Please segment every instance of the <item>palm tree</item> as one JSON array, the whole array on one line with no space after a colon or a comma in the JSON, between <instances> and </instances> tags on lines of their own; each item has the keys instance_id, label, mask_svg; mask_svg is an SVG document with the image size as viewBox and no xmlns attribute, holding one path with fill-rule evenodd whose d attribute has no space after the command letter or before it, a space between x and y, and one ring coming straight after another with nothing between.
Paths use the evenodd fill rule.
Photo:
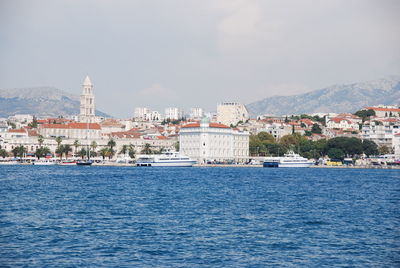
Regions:
<instances>
[{"instance_id":1,"label":"palm tree","mask_svg":"<svg viewBox=\"0 0 400 268\"><path fill-rule=\"evenodd\" d=\"M81 149L78 153L79 156L83 159L87 154L87 152L85 148L81 148Z\"/></svg>"},{"instance_id":2,"label":"palm tree","mask_svg":"<svg viewBox=\"0 0 400 268\"><path fill-rule=\"evenodd\" d=\"M107 144L110 148L112 152L113 148L114 147L116 146L116 141L115 143L114 139L111 138L108 142Z\"/></svg>"},{"instance_id":3,"label":"palm tree","mask_svg":"<svg viewBox=\"0 0 400 268\"><path fill-rule=\"evenodd\" d=\"M95 156L97 155L96 151L97 145L96 141L92 141L90 145L92 151L90 152L90 156Z\"/></svg>"},{"instance_id":4,"label":"palm tree","mask_svg":"<svg viewBox=\"0 0 400 268\"><path fill-rule=\"evenodd\" d=\"M102 148L100 151L99 150L101 157L102 155L103 161L108 154L108 150L110 149L106 148Z\"/></svg>"},{"instance_id":5,"label":"palm tree","mask_svg":"<svg viewBox=\"0 0 400 268\"><path fill-rule=\"evenodd\" d=\"M63 152L65 153L66 159L68 159L68 155L71 151L72 153L72 148L69 144L65 144L67 145L64 145Z\"/></svg>"},{"instance_id":6,"label":"palm tree","mask_svg":"<svg viewBox=\"0 0 400 268\"><path fill-rule=\"evenodd\" d=\"M136 151L135 150L133 145L131 144L129 144L128 149L128 153L131 159L132 157L132 159L135 158Z\"/></svg>"},{"instance_id":7,"label":"palm tree","mask_svg":"<svg viewBox=\"0 0 400 268\"><path fill-rule=\"evenodd\" d=\"M40 147L42 147L43 141L44 143L44 137L41 135L39 135L38 138L38 142Z\"/></svg>"},{"instance_id":8,"label":"palm tree","mask_svg":"<svg viewBox=\"0 0 400 268\"><path fill-rule=\"evenodd\" d=\"M64 152L64 145L59 145L55 152L55 153L59 155L61 161L62 157L62 156Z\"/></svg>"},{"instance_id":9,"label":"palm tree","mask_svg":"<svg viewBox=\"0 0 400 268\"><path fill-rule=\"evenodd\" d=\"M58 148L62 142L62 137L58 136L55 138L55 141L57 142Z\"/></svg>"},{"instance_id":10,"label":"palm tree","mask_svg":"<svg viewBox=\"0 0 400 268\"><path fill-rule=\"evenodd\" d=\"M123 145L121 150L120 153L121 154L126 155L126 154L128 151L128 145Z\"/></svg>"},{"instance_id":11,"label":"palm tree","mask_svg":"<svg viewBox=\"0 0 400 268\"><path fill-rule=\"evenodd\" d=\"M146 154L150 154L152 153L151 146L149 143L146 143L142 151L141 152L141 153Z\"/></svg>"},{"instance_id":12,"label":"palm tree","mask_svg":"<svg viewBox=\"0 0 400 268\"><path fill-rule=\"evenodd\" d=\"M8 156L8 154L6 150L4 149L0 149L0 156L4 158Z\"/></svg>"},{"instance_id":13,"label":"palm tree","mask_svg":"<svg viewBox=\"0 0 400 268\"><path fill-rule=\"evenodd\" d=\"M22 145L15 147L12 151L12 152L14 155L14 157L23 157L24 155L27 151L27 149Z\"/></svg>"},{"instance_id":14,"label":"palm tree","mask_svg":"<svg viewBox=\"0 0 400 268\"><path fill-rule=\"evenodd\" d=\"M36 150L35 154L38 159L42 158L40 157L45 157L47 154L51 153L50 149L47 147L41 147L37 149Z\"/></svg>"},{"instance_id":15,"label":"palm tree","mask_svg":"<svg viewBox=\"0 0 400 268\"><path fill-rule=\"evenodd\" d=\"M75 155L77 155L77 151L80 146L81 146L79 140L75 140L73 144L73 145L75 148Z\"/></svg>"}]
</instances>

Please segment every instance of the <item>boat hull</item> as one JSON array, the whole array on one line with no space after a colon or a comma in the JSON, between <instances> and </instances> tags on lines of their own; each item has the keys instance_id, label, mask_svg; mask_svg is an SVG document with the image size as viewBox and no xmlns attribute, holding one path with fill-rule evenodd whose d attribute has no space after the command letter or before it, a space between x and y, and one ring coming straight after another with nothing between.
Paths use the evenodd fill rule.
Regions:
<instances>
[{"instance_id":1,"label":"boat hull","mask_svg":"<svg viewBox=\"0 0 400 268\"><path fill-rule=\"evenodd\" d=\"M138 162L137 161L136 166L141 167L192 167L195 163L196 165L196 161L183 161L181 162Z\"/></svg>"}]
</instances>

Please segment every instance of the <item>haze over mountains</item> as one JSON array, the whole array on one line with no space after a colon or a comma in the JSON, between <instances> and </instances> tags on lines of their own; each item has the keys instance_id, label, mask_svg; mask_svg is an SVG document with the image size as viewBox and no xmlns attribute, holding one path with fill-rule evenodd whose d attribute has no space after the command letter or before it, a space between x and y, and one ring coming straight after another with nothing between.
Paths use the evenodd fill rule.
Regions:
<instances>
[{"instance_id":1,"label":"haze over mountains","mask_svg":"<svg viewBox=\"0 0 400 268\"><path fill-rule=\"evenodd\" d=\"M320 112L354 112L364 107L381 104L390 105L400 105L400 76L389 76L389 77L371 81L342 85L336 85L302 94L290 96L272 96L256 102L251 103L246 106L252 117L263 114L274 115L285 115ZM36 87L34 88L6 89L0 90L0 117L6 117L18 114L30 114L38 116L56 117L57 116L75 115L79 114L79 96L67 92L53 87ZM96 110L96 115L108 117L110 116L100 111Z\"/></svg>"},{"instance_id":2,"label":"haze over mountains","mask_svg":"<svg viewBox=\"0 0 400 268\"><path fill-rule=\"evenodd\" d=\"M79 96L75 95L53 87L36 87L34 88L6 89L0 90L0 117L6 117L18 114L29 114L39 116L54 117L70 115L78 115L80 106ZM108 117L110 116L100 111L96 110L96 115Z\"/></svg>"},{"instance_id":3,"label":"haze over mountains","mask_svg":"<svg viewBox=\"0 0 400 268\"><path fill-rule=\"evenodd\" d=\"M249 112L253 117L261 114L272 115L286 115L310 113L323 112L354 112L364 107L382 104L400 106L400 76L389 76L389 77L371 81L341 85L336 85L302 94L290 96L272 96L246 105Z\"/></svg>"}]
</instances>

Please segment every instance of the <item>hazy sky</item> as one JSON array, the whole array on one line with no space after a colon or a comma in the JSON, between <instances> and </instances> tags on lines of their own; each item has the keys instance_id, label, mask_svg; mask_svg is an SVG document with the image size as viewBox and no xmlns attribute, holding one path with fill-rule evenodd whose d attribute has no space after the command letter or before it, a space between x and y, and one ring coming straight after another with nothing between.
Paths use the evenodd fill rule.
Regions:
<instances>
[{"instance_id":1,"label":"hazy sky","mask_svg":"<svg viewBox=\"0 0 400 268\"><path fill-rule=\"evenodd\" d=\"M88 73L95 86L97 108L107 113L120 117L132 116L134 107L143 106L162 111L166 106L177 106L188 109L193 106L200 106L209 111L214 110L219 101L237 101L247 103L273 95L287 95L304 92L338 83L345 83L370 80L400 73L400 1L396 0L303 0L146 0L139 1L97 0L38 0L32 1L0 0L0 88L43 86L52 86L77 94L81 94L81 84Z\"/></svg>"}]
</instances>

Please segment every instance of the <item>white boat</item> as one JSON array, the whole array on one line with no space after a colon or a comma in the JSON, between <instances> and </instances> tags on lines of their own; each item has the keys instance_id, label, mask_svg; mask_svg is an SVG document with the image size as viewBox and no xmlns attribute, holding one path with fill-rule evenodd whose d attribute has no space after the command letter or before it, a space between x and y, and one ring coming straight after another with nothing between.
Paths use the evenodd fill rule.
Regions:
<instances>
[{"instance_id":1,"label":"white boat","mask_svg":"<svg viewBox=\"0 0 400 268\"><path fill-rule=\"evenodd\" d=\"M63 166L67 165L71 165L76 166L76 162L78 161L75 160L64 160L60 162L59 165L63 165Z\"/></svg>"},{"instance_id":2,"label":"white boat","mask_svg":"<svg viewBox=\"0 0 400 268\"><path fill-rule=\"evenodd\" d=\"M48 159L44 160L39 160L32 162L32 165L56 165L56 162Z\"/></svg>"},{"instance_id":3,"label":"white boat","mask_svg":"<svg viewBox=\"0 0 400 268\"><path fill-rule=\"evenodd\" d=\"M137 160L136 162L136 166L141 166L164 167L190 167L197 163L196 162L195 160L189 158L188 156L182 155L178 152L171 152L171 151L163 154L147 155L139 155Z\"/></svg>"},{"instance_id":4,"label":"white boat","mask_svg":"<svg viewBox=\"0 0 400 268\"><path fill-rule=\"evenodd\" d=\"M263 163L263 167L309 167L313 165L314 163L313 161L303 157L298 154L297 154L292 151L290 151L282 157L271 157L265 158L264 162Z\"/></svg>"}]
</instances>

